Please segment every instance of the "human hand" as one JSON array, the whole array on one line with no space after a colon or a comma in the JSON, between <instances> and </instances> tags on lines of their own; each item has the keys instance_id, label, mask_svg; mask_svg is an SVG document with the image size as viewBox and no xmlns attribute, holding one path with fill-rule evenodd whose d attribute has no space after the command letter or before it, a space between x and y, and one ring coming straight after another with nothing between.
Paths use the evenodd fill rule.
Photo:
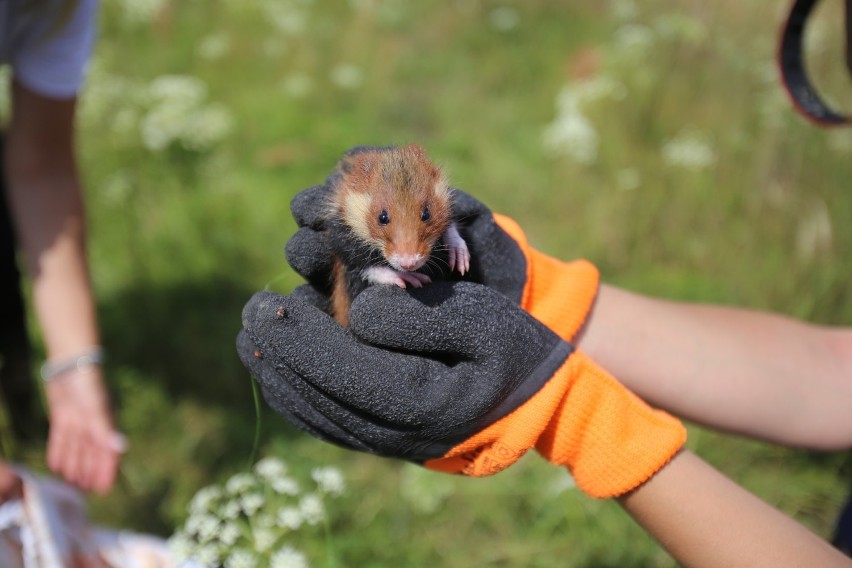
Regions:
<instances>
[{"instance_id":1,"label":"human hand","mask_svg":"<svg viewBox=\"0 0 852 568\"><path fill-rule=\"evenodd\" d=\"M51 470L81 489L105 494L111 490L115 480L121 456L125 449L124 437L115 430L108 395L105 388L100 367L92 366L47 382L45 388L50 420L47 454L47 463Z\"/></svg>"},{"instance_id":2,"label":"human hand","mask_svg":"<svg viewBox=\"0 0 852 568\"><path fill-rule=\"evenodd\" d=\"M543 254L529 246L523 232L515 222L507 217L494 214L482 203L463 191L454 190L453 217L457 221L471 254L471 268L465 279L484 284L502 293L549 327L565 340L571 341L585 321L597 291L598 273L595 267L586 261L563 262ZM286 244L286 257L291 266L309 282L293 291L293 295L327 311L330 292L331 251L325 233L330 188L327 184L308 188L296 195L291 202L291 210L299 228Z\"/></svg>"},{"instance_id":3,"label":"human hand","mask_svg":"<svg viewBox=\"0 0 852 568\"><path fill-rule=\"evenodd\" d=\"M344 329L309 302L268 292L257 293L245 306L237 346L241 359L260 385L267 402L291 423L316 437L348 448L421 463L430 469L476 476L489 475L506 468L533 446L551 462L569 467L579 487L596 498L624 494L649 478L677 452L686 437L682 425L666 414L652 410L574 348L503 295L486 286L465 282L436 282L422 289L404 290L381 286L370 287L353 300L350 329Z\"/></svg>"}]
</instances>

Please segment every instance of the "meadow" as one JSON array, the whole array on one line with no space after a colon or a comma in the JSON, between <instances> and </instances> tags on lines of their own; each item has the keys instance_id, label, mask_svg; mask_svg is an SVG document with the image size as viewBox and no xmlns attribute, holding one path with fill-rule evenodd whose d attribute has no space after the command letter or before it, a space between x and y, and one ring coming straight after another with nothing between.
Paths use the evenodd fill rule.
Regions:
<instances>
[{"instance_id":1,"label":"meadow","mask_svg":"<svg viewBox=\"0 0 852 568\"><path fill-rule=\"evenodd\" d=\"M346 489L325 504L325 521L289 531L284 540L316 566L665 567L675 563L612 502L591 500L572 487L566 474L533 455L492 479L474 480L433 474L410 465L341 450L302 435L261 404L257 413L251 380L233 349L242 306L253 292L266 288L286 294L302 281L284 261L284 244L295 229L288 202L300 189L323 181L342 152L355 145L418 142L445 168L453 184L520 222L536 247L563 259L585 257L597 263L605 281L648 295L769 310L824 324L852 324L852 129L820 130L796 115L778 80L773 57L786 4L768 0L729 2L670 0L580 2L469 0L406 2L399 0L114 0L103 2L100 39L80 107L79 139L90 226L90 258L119 422L131 442L118 485L111 496L90 498L91 515L100 523L170 536L187 520L192 496L208 485L225 483L265 456L285 460L293 476L305 477L318 467L342 473ZM761 497L826 537L850 487L850 454L807 452L742 439L690 425L689 447ZM808 59L818 84L838 106L852 113L852 85L844 74L838 2L824 2L807 37ZM3 441L19 460L43 471L42 446Z\"/></svg>"}]
</instances>

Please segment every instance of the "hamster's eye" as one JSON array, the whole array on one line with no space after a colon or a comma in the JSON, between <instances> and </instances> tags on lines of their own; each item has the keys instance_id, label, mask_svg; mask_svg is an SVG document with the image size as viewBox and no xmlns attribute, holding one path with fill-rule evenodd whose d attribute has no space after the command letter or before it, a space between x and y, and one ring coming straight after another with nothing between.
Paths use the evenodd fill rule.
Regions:
<instances>
[{"instance_id":1,"label":"hamster's eye","mask_svg":"<svg viewBox=\"0 0 852 568\"><path fill-rule=\"evenodd\" d=\"M380 225L388 225L390 221L390 217L387 211L388 210L382 210L379 215L378 217L378 221Z\"/></svg>"},{"instance_id":2,"label":"hamster's eye","mask_svg":"<svg viewBox=\"0 0 852 568\"><path fill-rule=\"evenodd\" d=\"M421 221L426 222L430 220L431 218L431 213L428 207L429 206L424 206L424 207L421 214Z\"/></svg>"}]
</instances>

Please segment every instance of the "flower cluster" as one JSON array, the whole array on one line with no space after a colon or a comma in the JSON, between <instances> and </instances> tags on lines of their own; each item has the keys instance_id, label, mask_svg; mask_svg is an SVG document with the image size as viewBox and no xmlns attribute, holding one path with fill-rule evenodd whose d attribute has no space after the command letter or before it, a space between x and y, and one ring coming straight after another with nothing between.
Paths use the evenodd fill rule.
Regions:
<instances>
[{"instance_id":1,"label":"flower cluster","mask_svg":"<svg viewBox=\"0 0 852 568\"><path fill-rule=\"evenodd\" d=\"M312 471L312 489L304 492L302 485L291 475L285 462L275 457L267 457L258 462L251 472L236 473L222 485L212 485L199 490L188 505L188 518L169 540L170 549L178 567L201 568L220 566L227 568L252 568L266 566L273 568L306 568L308 564L306 556L291 545L293 533L299 529L307 530L324 522L327 516L325 499L341 495L345 489L344 479L340 471L333 467L317 468Z\"/></svg>"},{"instance_id":2,"label":"flower cluster","mask_svg":"<svg viewBox=\"0 0 852 568\"><path fill-rule=\"evenodd\" d=\"M156 78L148 87L150 105L141 122L142 141L149 150L162 150L175 142L189 150L199 151L207 149L227 134L231 129L233 120L230 113L221 105L214 103L206 103L207 91L205 83L196 77L177 75L167 75Z\"/></svg>"},{"instance_id":3,"label":"flower cluster","mask_svg":"<svg viewBox=\"0 0 852 568\"><path fill-rule=\"evenodd\" d=\"M104 73L96 65L83 98L82 119L88 122L104 123L102 127L119 141L135 146L141 141L146 150L157 152L174 145L193 152L206 152L232 132L234 120L232 114L223 104L209 101L207 85L199 78L187 75L161 75L148 83Z\"/></svg>"}]
</instances>

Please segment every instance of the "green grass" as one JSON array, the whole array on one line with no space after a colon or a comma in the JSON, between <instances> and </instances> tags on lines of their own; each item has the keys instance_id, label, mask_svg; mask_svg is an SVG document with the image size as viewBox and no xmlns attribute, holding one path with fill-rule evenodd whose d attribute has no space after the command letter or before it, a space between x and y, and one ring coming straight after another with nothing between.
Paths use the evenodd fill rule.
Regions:
<instances>
[{"instance_id":1,"label":"green grass","mask_svg":"<svg viewBox=\"0 0 852 568\"><path fill-rule=\"evenodd\" d=\"M815 129L792 112L771 69L781 12L770 0L714 5L679 0L636 2L631 29L650 35L650 43L627 48L620 44L628 20L617 13L631 2L421 2L253 2L198 0L166 3L152 18L129 22L120 3L104 3L100 43L80 121L80 147L89 208L92 268L119 419L131 442L119 485L111 496L89 501L98 522L167 535L186 517L186 504L197 489L241 470L250 458L257 423L250 382L233 349L242 306L254 291L267 287L285 293L301 281L284 262L283 245L295 229L287 203L301 188L322 182L343 150L356 145L420 142L447 170L454 184L520 221L537 247L562 258L589 257L601 268L604 280L650 295L774 310L821 323L852 323L849 260L852 256L852 132ZM411 466L339 450L308 438L262 409L260 455L277 455L302 472L319 465L338 465L347 476L349 491L331 507L330 556L322 539L293 543L321 566L672 566L672 562L614 503L593 501L574 490L556 491L562 473L532 456L492 479L475 480L424 475ZM733 478L826 536L848 487L849 458L784 449L691 428L690 446ZM171 74L196 76L208 86L204 104L222 105L234 119L229 134L203 151L145 149L137 123L150 104L143 92L155 78ZM545 151L542 134L558 114L556 99L563 87L578 89L589 77L606 77L621 86L614 92L585 100L580 108L600 139L595 159L586 163ZM692 133L710 145L716 160L705 169L666 164L660 150L669 140ZM304 13L304 30L287 35L275 27L265 5ZM198 45L215 33L227 39L227 48L214 60L198 55ZM360 83L346 89L329 77L339 65L355 65ZM501 32L491 20L501 7L518 24ZM41 469L40 446L19 448L26 462ZM826 41L839 50L841 40L821 14ZM287 80L313 86L302 98L288 93ZM815 63L830 69L831 51L820 51ZM849 85L833 80L841 101Z\"/></svg>"}]
</instances>

